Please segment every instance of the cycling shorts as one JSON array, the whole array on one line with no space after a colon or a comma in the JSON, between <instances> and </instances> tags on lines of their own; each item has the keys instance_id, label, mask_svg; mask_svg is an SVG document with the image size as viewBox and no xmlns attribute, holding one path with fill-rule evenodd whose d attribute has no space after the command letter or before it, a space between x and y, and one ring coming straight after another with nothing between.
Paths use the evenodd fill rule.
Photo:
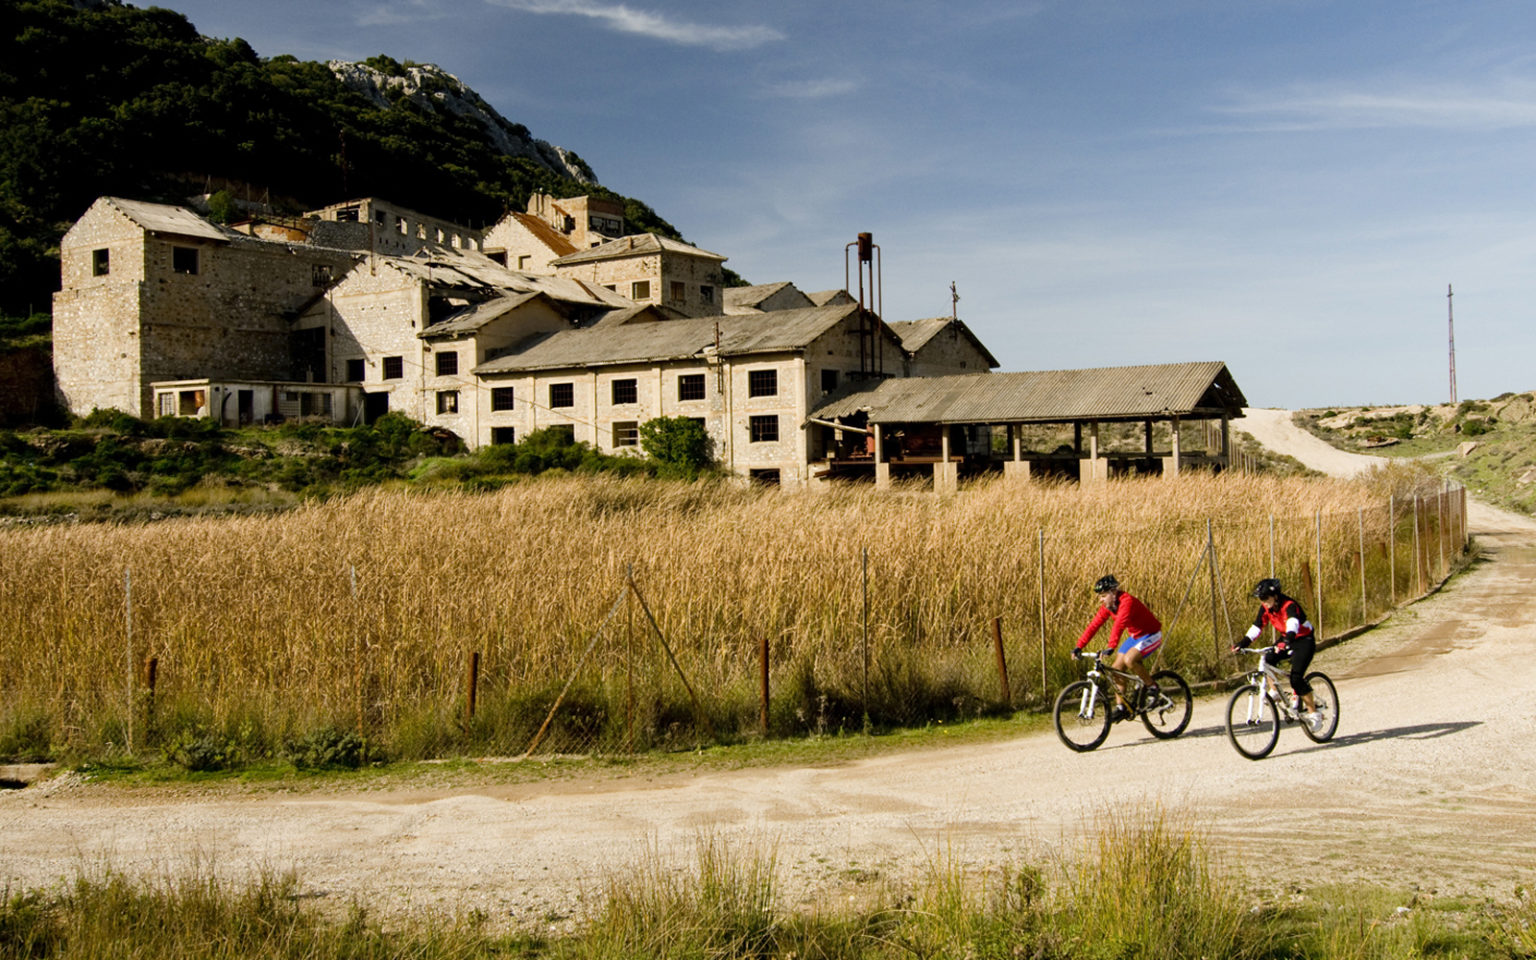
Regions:
<instances>
[{"instance_id":1,"label":"cycling shorts","mask_svg":"<svg viewBox=\"0 0 1536 960\"><path fill-rule=\"evenodd\" d=\"M1124 637L1116 650L1117 654L1124 654L1134 650L1140 651L1143 656L1148 655L1157 650L1163 642L1163 636L1160 631L1156 633L1146 634L1139 637L1132 637L1128 634Z\"/></svg>"}]
</instances>

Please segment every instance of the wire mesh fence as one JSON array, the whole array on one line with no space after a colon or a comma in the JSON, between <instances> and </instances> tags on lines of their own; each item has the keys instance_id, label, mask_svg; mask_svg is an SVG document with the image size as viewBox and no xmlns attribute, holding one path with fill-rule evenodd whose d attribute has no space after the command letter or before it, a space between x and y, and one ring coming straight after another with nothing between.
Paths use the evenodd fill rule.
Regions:
<instances>
[{"instance_id":1,"label":"wire mesh fence","mask_svg":"<svg viewBox=\"0 0 1536 960\"><path fill-rule=\"evenodd\" d=\"M963 549L966 538L947 535L930 546L859 536L822 548L803 530L795 564L756 564L750 549L677 577L690 557L629 556L613 545L601 570L525 571L519 582L486 585L485 556L428 555L345 564L297 549L283 569L211 561L188 577L157 577L155 566L72 563L6 577L0 596L7 632L29 637L26 660L72 665L54 674L29 668L23 696L11 687L11 729L27 711L48 716L56 737L150 749L187 727L216 727L258 753L307 729L331 726L383 744L395 756L605 754L694 747L757 737L795 737L939 723L1045 705L1078 671L1068 652L1093 610L1092 579L1112 571L1163 620L1166 637L1160 660L1196 682L1233 672L1227 648L1253 619L1252 583L1273 574L1304 604L1323 639L1369 622L1436 587L1462 559L1467 541L1465 490L1448 488L1344 511L1215 518L1111 519L1088 536L1036 526Z\"/></svg>"}]
</instances>

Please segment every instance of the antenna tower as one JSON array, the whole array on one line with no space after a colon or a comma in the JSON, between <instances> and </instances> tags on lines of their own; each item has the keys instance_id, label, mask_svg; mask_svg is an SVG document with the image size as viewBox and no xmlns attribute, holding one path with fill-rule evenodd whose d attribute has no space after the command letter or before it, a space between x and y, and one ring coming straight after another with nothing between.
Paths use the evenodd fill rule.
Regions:
<instances>
[{"instance_id":1,"label":"antenna tower","mask_svg":"<svg viewBox=\"0 0 1536 960\"><path fill-rule=\"evenodd\" d=\"M1449 387L1450 403L1454 406L1457 402L1455 355L1454 336L1453 293L1452 287L1449 283L1447 296L1448 306L1449 369Z\"/></svg>"}]
</instances>

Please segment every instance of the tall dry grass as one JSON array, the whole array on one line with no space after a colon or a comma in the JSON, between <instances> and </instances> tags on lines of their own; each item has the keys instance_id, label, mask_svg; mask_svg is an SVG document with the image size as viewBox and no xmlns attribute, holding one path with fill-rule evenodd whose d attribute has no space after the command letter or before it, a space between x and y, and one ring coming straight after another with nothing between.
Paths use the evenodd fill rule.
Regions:
<instances>
[{"instance_id":1,"label":"tall dry grass","mask_svg":"<svg viewBox=\"0 0 1536 960\"><path fill-rule=\"evenodd\" d=\"M1273 568L1310 610L1319 575L1327 596L1319 615L1328 634L1374 615L1415 590L1407 500L1388 519L1388 494L1420 482L1416 476L1353 482L1227 476L1123 481L1097 487L982 484L954 498L852 487L796 497L720 485L592 478L526 483L488 494L377 491L269 517L166 521L144 526L53 526L0 533L0 755L21 730L45 729L51 751L100 748L196 725L259 751L318 726L359 727L406 755L524 747L562 685L575 678L547 745L564 750L693 741L702 729L681 678L697 693L716 735L728 737L756 728L759 641L770 642L773 733L802 733L858 724L867 713L876 724L917 723L1001 707L990 621L1000 617L1016 704L1040 703L1073 669L1065 654L1093 608L1088 585L1109 571L1161 616L1169 634L1164 661L1195 679L1226 673L1225 642L1253 616L1247 588ZM481 653L480 713L462 722L467 659ZM657 642L638 603L615 604L630 569L667 645ZM1209 536L1216 548L1220 587L1214 628L1209 568L1200 566ZM156 657L158 681L152 718L140 664ZM1440 538L1440 512L1422 509L1423 547ZM610 611L614 612L581 670L575 666ZM1358 580L1362 542L1368 583L1363 603ZM1449 561L1430 548L1431 577ZM864 551L868 550L868 618L864 617Z\"/></svg>"}]
</instances>

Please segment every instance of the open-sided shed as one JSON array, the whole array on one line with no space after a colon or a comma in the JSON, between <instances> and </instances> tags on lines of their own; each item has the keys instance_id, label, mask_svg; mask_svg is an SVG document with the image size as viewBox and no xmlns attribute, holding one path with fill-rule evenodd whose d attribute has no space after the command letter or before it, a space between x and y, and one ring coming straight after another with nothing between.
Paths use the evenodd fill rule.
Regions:
<instances>
[{"instance_id":1,"label":"open-sided shed","mask_svg":"<svg viewBox=\"0 0 1536 960\"><path fill-rule=\"evenodd\" d=\"M1181 468L1225 469L1231 462L1229 421L1241 417L1246 401L1224 362L1209 362L894 379L854 384L821 402L808 417L807 426L823 431L824 476L856 476L870 473L883 486L895 475L932 471L936 489L953 488L961 474L1000 468L1008 477L1023 478L1041 474L1063 475L1089 482L1124 473L1176 474ZM1029 448L1047 425L1072 428L1072 440L1046 450ZM1113 444L1100 434L1109 424L1140 426L1135 448L1127 447L1127 429L1117 428ZM1190 444L1185 424L1201 420L1200 445Z\"/></svg>"}]
</instances>

